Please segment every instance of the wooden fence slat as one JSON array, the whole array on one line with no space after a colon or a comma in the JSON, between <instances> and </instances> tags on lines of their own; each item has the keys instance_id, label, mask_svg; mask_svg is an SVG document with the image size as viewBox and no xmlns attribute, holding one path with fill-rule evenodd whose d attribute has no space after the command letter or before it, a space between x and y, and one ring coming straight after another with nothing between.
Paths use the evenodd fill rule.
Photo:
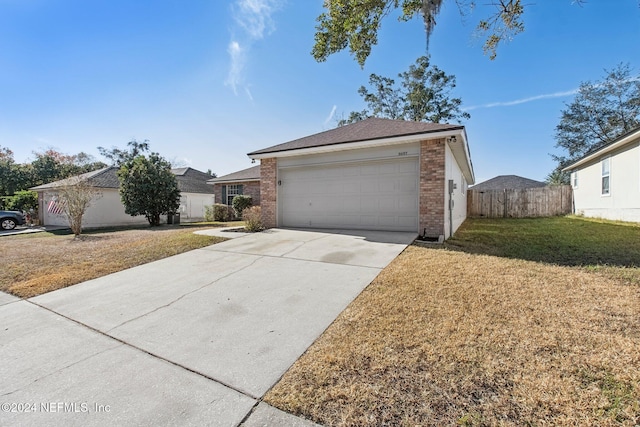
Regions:
<instances>
[{"instance_id":1,"label":"wooden fence slat","mask_svg":"<svg viewBox=\"0 0 640 427\"><path fill-rule=\"evenodd\" d=\"M485 217L489 218L510 217L516 218L527 217L542 217L568 214L572 212L572 189L570 185L554 186L516 190L512 189L498 190L488 190L484 191L469 189L467 197L467 216L472 217Z\"/></svg>"}]
</instances>

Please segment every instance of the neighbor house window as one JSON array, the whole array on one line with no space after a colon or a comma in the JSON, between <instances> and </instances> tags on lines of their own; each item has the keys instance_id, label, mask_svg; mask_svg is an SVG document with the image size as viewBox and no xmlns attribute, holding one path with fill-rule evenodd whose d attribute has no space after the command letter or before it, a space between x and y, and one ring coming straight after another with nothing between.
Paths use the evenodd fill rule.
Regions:
<instances>
[{"instance_id":1,"label":"neighbor house window","mask_svg":"<svg viewBox=\"0 0 640 427\"><path fill-rule=\"evenodd\" d=\"M610 158L608 157L601 161L602 175L601 183L602 181L601 190L601 195L610 195Z\"/></svg>"},{"instance_id":2,"label":"neighbor house window","mask_svg":"<svg viewBox=\"0 0 640 427\"><path fill-rule=\"evenodd\" d=\"M576 172L573 172L573 186L574 188L578 188L578 171L574 171Z\"/></svg>"},{"instance_id":3,"label":"neighbor house window","mask_svg":"<svg viewBox=\"0 0 640 427\"><path fill-rule=\"evenodd\" d=\"M227 185L226 187L226 191L227 205L232 205L233 198L237 195L238 195L242 194L241 187L241 185Z\"/></svg>"}]
</instances>

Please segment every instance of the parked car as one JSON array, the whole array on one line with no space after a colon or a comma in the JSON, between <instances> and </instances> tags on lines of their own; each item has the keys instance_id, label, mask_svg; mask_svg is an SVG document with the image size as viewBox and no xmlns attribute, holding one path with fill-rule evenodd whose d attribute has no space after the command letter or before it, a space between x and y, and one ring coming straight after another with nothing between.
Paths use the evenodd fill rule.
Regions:
<instances>
[{"instance_id":1,"label":"parked car","mask_svg":"<svg viewBox=\"0 0 640 427\"><path fill-rule=\"evenodd\" d=\"M10 230L14 229L17 225L23 225L26 223L26 219L23 213L18 211L0 211L0 225L3 230Z\"/></svg>"}]
</instances>

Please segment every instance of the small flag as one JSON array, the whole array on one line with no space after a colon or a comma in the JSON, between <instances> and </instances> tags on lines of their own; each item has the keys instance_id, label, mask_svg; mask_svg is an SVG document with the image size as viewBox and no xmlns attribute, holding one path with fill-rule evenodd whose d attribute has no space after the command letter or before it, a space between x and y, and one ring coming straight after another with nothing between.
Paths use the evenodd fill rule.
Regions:
<instances>
[{"instance_id":1,"label":"small flag","mask_svg":"<svg viewBox=\"0 0 640 427\"><path fill-rule=\"evenodd\" d=\"M64 212L62 203L59 203L55 200L51 200L47 208L47 212L53 214L57 215L61 215Z\"/></svg>"}]
</instances>

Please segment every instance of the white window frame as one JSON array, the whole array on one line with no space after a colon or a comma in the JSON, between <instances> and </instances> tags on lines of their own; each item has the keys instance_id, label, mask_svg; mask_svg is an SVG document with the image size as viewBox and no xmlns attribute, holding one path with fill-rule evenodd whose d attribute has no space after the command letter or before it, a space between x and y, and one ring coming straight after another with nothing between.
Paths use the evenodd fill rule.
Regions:
<instances>
[{"instance_id":1,"label":"white window frame","mask_svg":"<svg viewBox=\"0 0 640 427\"><path fill-rule=\"evenodd\" d=\"M601 163L601 196L607 197L611 195L611 157L607 156L601 160L600 165ZM604 187L605 178L607 178L607 182L606 193L605 190L605 185ZM605 172L605 163L607 170Z\"/></svg>"},{"instance_id":2,"label":"white window frame","mask_svg":"<svg viewBox=\"0 0 640 427\"><path fill-rule=\"evenodd\" d=\"M578 188L579 183L578 170L575 170L572 174L572 179L573 189Z\"/></svg>"},{"instance_id":3,"label":"white window frame","mask_svg":"<svg viewBox=\"0 0 640 427\"><path fill-rule=\"evenodd\" d=\"M226 203L229 207L230 206L232 205L232 201L234 197L241 194L239 191L239 185L237 184L232 184L230 185L226 185L226 196L227 198Z\"/></svg>"}]
</instances>

